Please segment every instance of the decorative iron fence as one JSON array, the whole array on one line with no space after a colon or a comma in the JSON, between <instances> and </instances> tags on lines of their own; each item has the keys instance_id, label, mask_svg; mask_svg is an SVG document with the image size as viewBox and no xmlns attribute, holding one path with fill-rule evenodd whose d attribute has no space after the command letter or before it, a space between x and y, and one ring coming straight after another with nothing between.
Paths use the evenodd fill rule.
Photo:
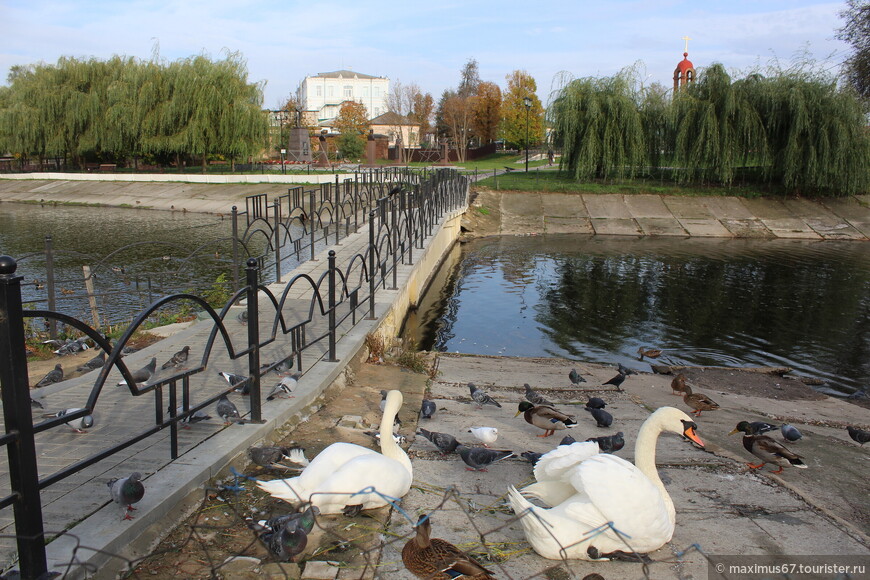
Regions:
<instances>
[{"instance_id":1,"label":"decorative iron fence","mask_svg":"<svg viewBox=\"0 0 870 580\"><path fill-rule=\"evenodd\" d=\"M329 251L327 269L317 278L301 273L289 280L279 296L259 282L261 262L256 256L247 258L244 283L218 312L199 296L183 293L161 297L140 313L114 345L96 328L73 317L51 310L24 310L21 295L22 277L15 274L17 262L9 256L0 256L0 376L5 432L0 438L8 453L11 493L0 499L0 510L12 506L22 578L36 578L46 571L45 536L40 491L168 428L171 460L179 457L179 424L234 390L248 391L251 422L262 421L261 377L285 362L300 372L318 360L336 361L337 338L364 317L375 319L375 295L381 289L396 287L398 266L413 263L414 250L421 249L442 216L465 205L468 181L453 171L443 169L415 182L381 182L363 195L358 183L322 190L322 198L305 206L293 191L273 204L270 215L267 202L255 195L244 213L248 226L262 220L273 225L269 239L278 241L273 251L280 252L283 238L293 239L289 225L305 211L305 222L320 224L326 241L343 225L345 233L360 223L368 225L368 245L339 266L334 249ZM47 417L34 423L26 353L25 326L40 318L73 328L107 355L84 402L63 416ZM153 396L153 424L53 473L39 475L36 436L92 414L97 409L110 376L119 377L132 398ZM185 368L154 372L147 380L134 376L121 354L135 333L152 314L167 306L184 301L203 311L211 323L199 360ZM204 374L210 365L236 360L247 362L247 376L228 386L216 387ZM309 237L314 227L301 225ZM280 280L280 259L276 259L277 275ZM244 310L235 305L244 302Z\"/></svg>"}]
</instances>

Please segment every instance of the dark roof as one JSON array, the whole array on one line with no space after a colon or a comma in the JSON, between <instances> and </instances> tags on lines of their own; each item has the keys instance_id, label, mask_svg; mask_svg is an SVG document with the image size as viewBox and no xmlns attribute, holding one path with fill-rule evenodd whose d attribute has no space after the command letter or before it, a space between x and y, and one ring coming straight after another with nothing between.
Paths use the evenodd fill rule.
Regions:
<instances>
[{"instance_id":1,"label":"dark roof","mask_svg":"<svg viewBox=\"0 0 870 580\"><path fill-rule=\"evenodd\" d=\"M368 124L375 125L389 125L402 126L419 125L416 123L403 116L391 111L389 111L370 120Z\"/></svg>"},{"instance_id":2,"label":"dark roof","mask_svg":"<svg viewBox=\"0 0 870 580\"><path fill-rule=\"evenodd\" d=\"M384 78L356 72L348 70L339 70L337 71L319 73L314 77L323 78L348 78L371 79Z\"/></svg>"}]
</instances>

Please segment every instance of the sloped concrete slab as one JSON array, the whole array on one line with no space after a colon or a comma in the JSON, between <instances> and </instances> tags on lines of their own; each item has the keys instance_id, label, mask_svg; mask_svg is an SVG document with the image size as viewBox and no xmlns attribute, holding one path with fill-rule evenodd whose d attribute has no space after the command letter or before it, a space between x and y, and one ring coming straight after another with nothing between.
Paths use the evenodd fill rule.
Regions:
<instances>
[{"instance_id":1,"label":"sloped concrete slab","mask_svg":"<svg viewBox=\"0 0 870 580\"><path fill-rule=\"evenodd\" d=\"M702 237L733 237L733 234L716 219L708 218L679 218L678 220L681 225L691 236Z\"/></svg>"},{"instance_id":2,"label":"sloped concrete slab","mask_svg":"<svg viewBox=\"0 0 870 580\"><path fill-rule=\"evenodd\" d=\"M634 218L625 203L623 194L584 194L582 197L591 218L596 219L613 219L617 220Z\"/></svg>"},{"instance_id":3,"label":"sloped concrete slab","mask_svg":"<svg viewBox=\"0 0 870 580\"><path fill-rule=\"evenodd\" d=\"M643 194L638 195L624 196L624 201L634 219L645 218L668 218L673 219L673 215L659 195Z\"/></svg>"},{"instance_id":4,"label":"sloped concrete slab","mask_svg":"<svg viewBox=\"0 0 870 580\"><path fill-rule=\"evenodd\" d=\"M595 218L591 219L592 227L595 233L599 235L642 235L643 232L634 219L630 218Z\"/></svg>"},{"instance_id":5,"label":"sloped concrete slab","mask_svg":"<svg viewBox=\"0 0 870 580\"><path fill-rule=\"evenodd\" d=\"M688 236L688 232L685 230L677 219L672 217L660 217L640 218L635 218L637 223L645 235L656 236Z\"/></svg>"},{"instance_id":6,"label":"sloped concrete slab","mask_svg":"<svg viewBox=\"0 0 870 580\"><path fill-rule=\"evenodd\" d=\"M761 220L753 217L749 218L738 219L732 218L723 218L719 221L736 237L755 238L767 238L774 237Z\"/></svg>"}]
</instances>

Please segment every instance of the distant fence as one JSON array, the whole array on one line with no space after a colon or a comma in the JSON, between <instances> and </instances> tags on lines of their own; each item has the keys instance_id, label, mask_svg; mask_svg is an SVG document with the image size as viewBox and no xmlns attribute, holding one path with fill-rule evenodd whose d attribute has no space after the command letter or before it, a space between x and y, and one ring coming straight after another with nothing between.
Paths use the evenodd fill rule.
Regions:
<instances>
[{"instance_id":1,"label":"distant fence","mask_svg":"<svg viewBox=\"0 0 870 580\"><path fill-rule=\"evenodd\" d=\"M334 250L329 252L327 270L316 279L304 273L291 278L279 296L258 282L260 261L252 256L246 260L244 286L238 289L218 313L200 296L182 293L161 297L139 314L113 346L99 330L73 317L51 310L24 310L21 297L22 277L15 274L17 262L9 256L0 256L0 374L5 430L0 442L8 452L11 494L0 499L0 510L12 507L22 578L37 578L46 571L45 539L40 491L165 429L170 429L170 457L178 457L178 424L235 389L246 388L250 396L250 419L255 422L262 420L261 377L284 361L301 371L304 357L335 361L337 338L364 317L375 318L375 295L381 289L396 288L398 266L413 262L415 251L423 249L424 242L444 215L465 205L468 181L452 170L433 171L415 183L372 182L367 195L343 195L361 185L344 184L340 193L334 189L321 190L321 199L309 192L307 206L301 203L305 196L292 191L271 206L255 195L243 214L249 226L260 219L273 224L272 237L280 242L288 234L287 221L301 219L299 211L306 211L306 223L331 224L323 239L360 226L355 216L366 208L361 217L368 229L368 245L343 264L338 264ZM25 326L37 318L62 323L81 333L107 354L85 404L70 414L33 422L26 352ZM40 479L34 436L93 413L113 369L121 373L131 397L154 396L154 424L145 430ZM121 355L130 338L155 311L177 302L193 303L213 324L200 360L161 379L137 384ZM233 385L216 390L204 374L209 362L218 354L247 362L248 376ZM244 340L234 340L226 322L235 321L238 301L246 301L242 313L247 331ZM271 348L269 362L261 366L261 352Z\"/></svg>"}]
</instances>

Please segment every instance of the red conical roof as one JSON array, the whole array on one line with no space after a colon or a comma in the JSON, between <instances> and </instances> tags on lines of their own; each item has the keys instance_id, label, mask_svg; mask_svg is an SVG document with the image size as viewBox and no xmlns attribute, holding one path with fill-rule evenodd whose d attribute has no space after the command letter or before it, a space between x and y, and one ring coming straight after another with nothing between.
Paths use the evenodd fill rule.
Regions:
<instances>
[{"instance_id":1,"label":"red conical roof","mask_svg":"<svg viewBox=\"0 0 870 580\"><path fill-rule=\"evenodd\" d=\"M694 69L692 62L688 60L688 52L683 52L684 59L678 63L677 68L681 73L685 73L688 69Z\"/></svg>"}]
</instances>

